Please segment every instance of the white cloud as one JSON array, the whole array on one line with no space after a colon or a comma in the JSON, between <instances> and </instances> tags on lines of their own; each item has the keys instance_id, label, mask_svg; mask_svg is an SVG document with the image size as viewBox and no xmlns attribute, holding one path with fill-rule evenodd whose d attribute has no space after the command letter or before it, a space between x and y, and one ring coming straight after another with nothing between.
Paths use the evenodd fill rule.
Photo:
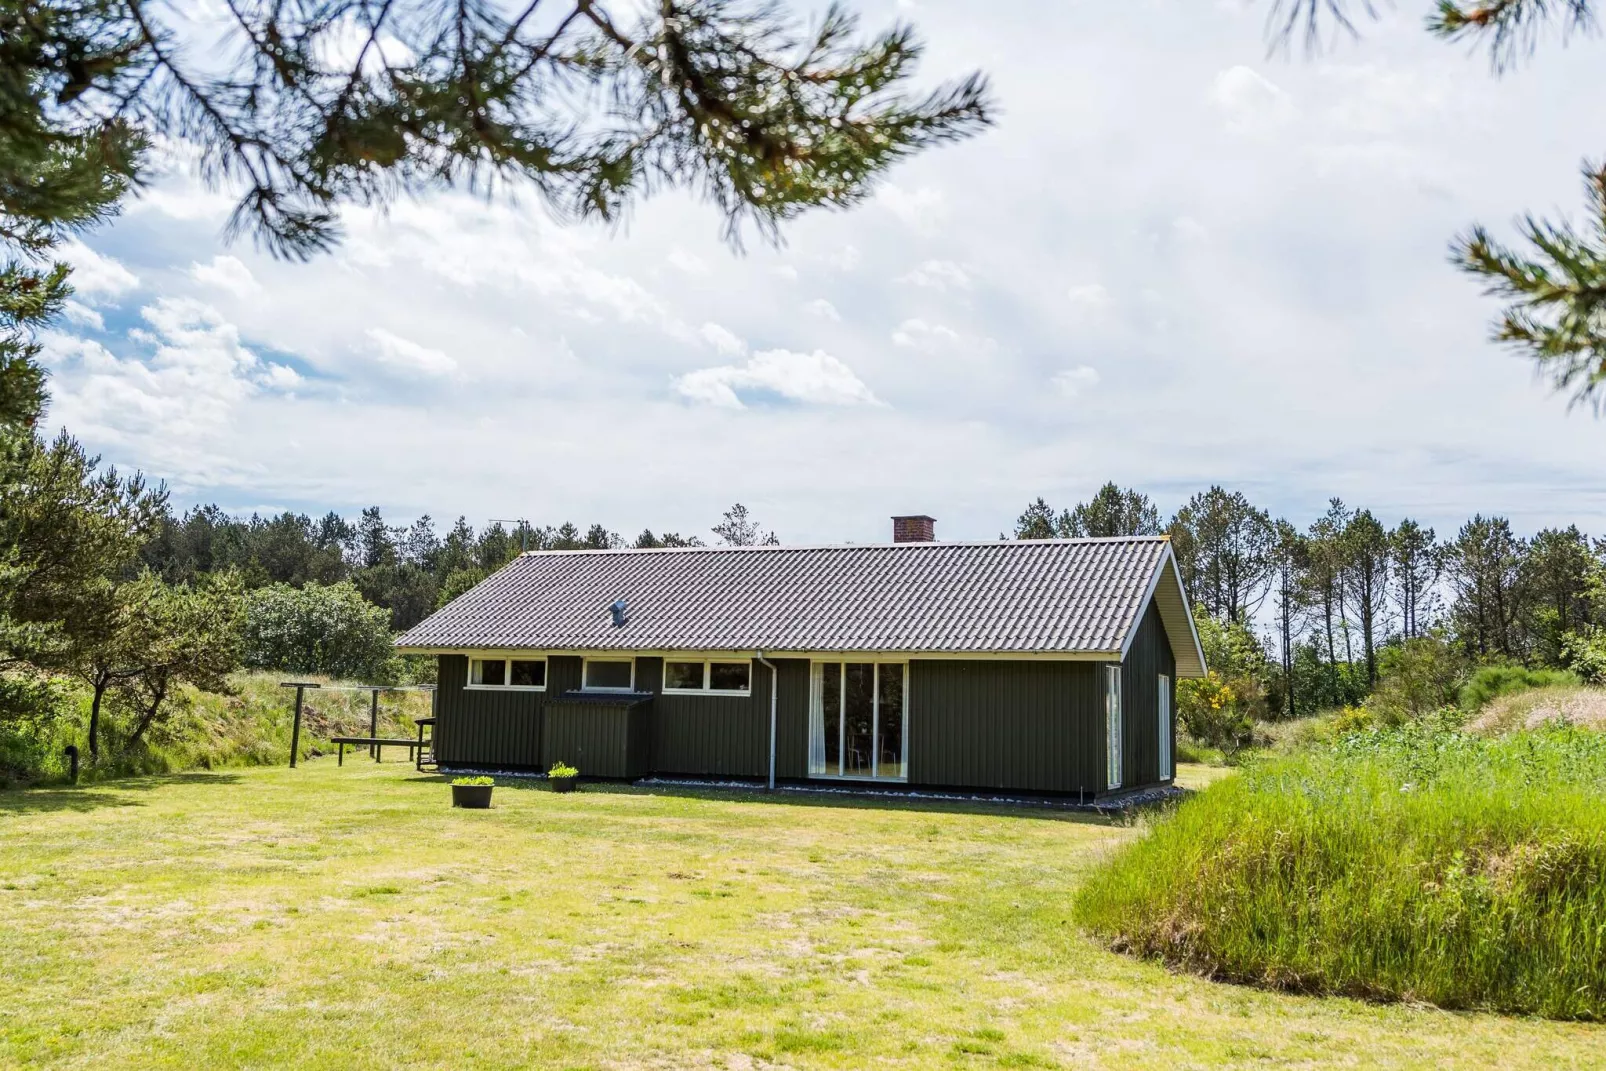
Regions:
<instances>
[{"instance_id":1,"label":"white cloud","mask_svg":"<svg viewBox=\"0 0 1606 1071\"><path fill-rule=\"evenodd\" d=\"M191 299L164 298L140 310L148 329L132 334L137 346L148 346L147 354L119 355L102 343L59 332L47 332L43 339L46 361L52 370L53 414L76 432L126 448L137 447L139 466L166 478L209 469L213 457L207 446L232 432L240 408L257 396L285 391L302 383L301 377L287 366L263 362L242 342L238 328L207 304Z\"/></svg>"},{"instance_id":2,"label":"white cloud","mask_svg":"<svg viewBox=\"0 0 1606 1071\"><path fill-rule=\"evenodd\" d=\"M962 290L971 288L971 280L968 274L960 265L948 260L926 260L899 280L918 286L939 290L958 289Z\"/></svg>"},{"instance_id":3,"label":"white cloud","mask_svg":"<svg viewBox=\"0 0 1606 1071\"><path fill-rule=\"evenodd\" d=\"M676 248L670 251L666 259L670 265L679 271L692 275L703 275L709 271L709 264L701 258L680 248Z\"/></svg>"},{"instance_id":4,"label":"white cloud","mask_svg":"<svg viewBox=\"0 0 1606 1071\"><path fill-rule=\"evenodd\" d=\"M920 349L930 349L940 344L957 343L960 339L959 334L951 328L941 324L931 323L919 318L911 318L902 322L892 335L892 340L896 345Z\"/></svg>"},{"instance_id":5,"label":"white cloud","mask_svg":"<svg viewBox=\"0 0 1606 1071\"><path fill-rule=\"evenodd\" d=\"M104 330L105 325L103 316L97 311L75 300L68 300L64 307L64 313L68 320L74 324L99 330Z\"/></svg>"},{"instance_id":6,"label":"white cloud","mask_svg":"<svg viewBox=\"0 0 1606 1071\"><path fill-rule=\"evenodd\" d=\"M1053 386L1063 396L1069 398L1077 398L1090 388L1098 384L1100 380L1098 372L1090 366L1083 365L1057 372L1051 380Z\"/></svg>"},{"instance_id":7,"label":"white cloud","mask_svg":"<svg viewBox=\"0 0 1606 1071\"><path fill-rule=\"evenodd\" d=\"M853 271L861 261L861 254L857 247L851 244L847 244L838 250L826 256L825 260L828 265L840 271L846 272Z\"/></svg>"},{"instance_id":8,"label":"white cloud","mask_svg":"<svg viewBox=\"0 0 1606 1071\"><path fill-rule=\"evenodd\" d=\"M1179 216L1172 222L1172 229L1175 236L1185 241L1201 242L1209 239L1209 230L1204 224L1189 216Z\"/></svg>"},{"instance_id":9,"label":"white cloud","mask_svg":"<svg viewBox=\"0 0 1606 1071\"><path fill-rule=\"evenodd\" d=\"M708 322L703 325L699 332L700 336L720 354L730 356L741 355L747 353L747 346L745 342L728 329L716 323Z\"/></svg>"},{"instance_id":10,"label":"white cloud","mask_svg":"<svg viewBox=\"0 0 1606 1071\"><path fill-rule=\"evenodd\" d=\"M260 291L261 287L247 266L237 258L229 255L217 255L207 264L193 263L190 270L191 277L201 284L225 290L237 296L246 296Z\"/></svg>"},{"instance_id":11,"label":"white cloud","mask_svg":"<svg viewBox=\"0 0 1606 1071\"><path fill-rule=\"evenodd\" d=\"M1277 127L1290 118L1294 110L1292 100L1284 90L1247 66L1237 65L1218 73L1212 86L1211 99L1222 114L1230 131L1241 133L1264 131Z\"/></svg>"},{"instance_id":12,"label":"white cloud","mask_svg":"<svg viewBox=\"0 0 1606 1071\"><path fill-rule=\"evenodd\" d=\"M373 353L381 363L401 372L436 377L452 376L458 369L458 362L442 351L429 348L381 328L370 328L366 332Z\"/></svg>"},{"instance_id":13,"label":"white cloud","mask_svg":"<svg viewBox=\"0 0 1606 1071\"><path fill-rule=\"evenodd\" d=\"M1443 243L1477 219L1513 238L1506 221L1523 210L1577 212L1576 135L1606 103L1590 49L1551 50L1519 78L1489 79L1483 63L1422 34L1415 18L1384 18L1340 54L1369 71L1339 72L1322 59L1262 63L1264 0L1226 18L1220 4L1169 5L1172 32L1155 34L1150 4L993 5L921 0L919 23L937 76L978 65L997 78L1007 113L980 137L910 155L885 176L895 187L848 211L808 211L783 228L784 248L731 253L718 211L680 193L640 201L628 229L554 222L530 186L511 184L518 202L439 192L342 214L349 240L305 265L271 266L218 237L234 198L169 167L89 244L127 260L111 290L130 312L159 298L213 298L256 361L193 383L154 357L174 342L145 320L143 342L88 294L65 330L85 337L55 346L51 414L113 463L174 480L176 502L279 503L317 513L380 502L391 516L504 516L510 487L528 486L530 457L577 458L540 489L543 523L584 515L623 528L706 529L737 492L788 540L880 539L886 512L907 508L938 513L950 538L990 536L1036 494L1068 506L1114 474L1169 508L1218 481L1303 524L1333 495L1452 531L1475 510L1507 512L1522 531L1560 522L1606 532L1606 492L1600 491L1601 423L1573 411L1484 335L1495 307L1442 262ZM769 352L826 350L889 406L801 404L758 382L774 374L702 335L708 322ZM395 372L377 359L372 326L456 362L450 378ZM262 288L245 301L189 273L226 255L245 262ZM929 260L962 266L971 290L896 281ZM691 486L674 474L727 468L733 441L741 445L740 485ZM224 325L211 325L206 346L227 353ZM726 410L686 404L680 383ZM1064 47L1021 51L1026 34ZM812 299L830 300L845 322L834 323ZM1137 412L1150 434L1126 434Z\"/></svg>"},{"instance_id":14,"label":"white cloud","mask_svg":"<svg viewBox=\"0 0 1606 1071\"><path fill-rule=\"evenodd\" d=\"M676 391L689 400L726 408L744 408L737 392L750 390L773 393L797 402L835 406L881 405L872 392L847 365L824 351L801 353L782 350L757 352L745 364L699 369L675 380Z\"/></svg>"},{"instance_id":15,"label":"white cloud","mask_svg":"<svg viewBox=\"0 0 1606 1071\"><path fill-rule=\"evenodd\" d=\"M1106 287L1097 283L1075 285L1069 288L1065 296L1073 306L1089 310L1098 310L1110 306L1112 298Z\"/></svg>"},{"instance_id":16,"label":"white cloud","mask_svg":"<svg viewBox=\"0 0 1606 1071\"><path fill-rule=\"evenodd\" d=\"M881 188L877 201L910 229L921 235L932 235L948 216L948 208L944 194L938 188L923 186L913 189L908 189L888 182Z\"/></svg>"},{"instance_id":17,"label":"white cloud","mask_svg":"<svg viewBox=\"0 0 1606 1071\"><path fill-rule=\"evenodd\" d=\"M804 307L805 311L817 317L839 323L841 319L840 313L832 303L824 298L809 301Z\"/></svg>"},{"instance_id":18,"label":"white cloud","mask_svg":"<svg viewBox=\"0 0 1606 1071\"><path fill-rule=\"evenodd\" d=\"M56 254L71 265L73 270L69 280L77 296L88 304L108 304L139 286L139 278L113 257L98 252L75 238L62 243Z\"/></svg>"}]
</instances>

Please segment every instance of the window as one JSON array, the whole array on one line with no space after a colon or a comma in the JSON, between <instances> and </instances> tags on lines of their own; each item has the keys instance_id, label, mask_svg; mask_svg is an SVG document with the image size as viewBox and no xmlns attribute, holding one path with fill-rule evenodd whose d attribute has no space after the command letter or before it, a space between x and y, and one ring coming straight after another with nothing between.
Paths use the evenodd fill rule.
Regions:
<instances>
[{"instance_id":1,"label":"window","mask_svg":"<svg viewBox=\"0 0 1606 1071\"><path fill-rule=\"evenodd\" d=\"M588 659L584 662L582 682L583 690L594 691L632 691L634 686L634 660L614 660Z\"/></svg>"},{"instance_id":2,"label":"window","mask_svg":"<svg viewBox=\"0 0 1606 1071\"><path fill-rule=\"evenodd\" d=\"M1106 665L1105 701L1107 724L1107 787L1112 790L1122 787L1122 739L1123 727L1122 708L1121 667L1117 665Z\"/></svg>"},{"instance_id":3,"label":"window","mask_svg":"<svg viewBox=\"0 0 1606 1071\"><path fill-rule=\"evenodd\" d=\"M514 659L509 661L508 680L509 685L515 687L544 687L546 664L545 660Z\"/></svg>"},{"instance_id":4,"label":"window","mask_svg":"<svg viewBox=\"0 0 1606 1071\"><path fill-rule=\"evenodd\" d=\"M1158 675L1158 703L1159 763L1158 774L1160 781L1174 777L1173 732L1171 706L1171 678L1167 675Z\"/></svg>"},{"instance_id":5,"label":"window","mask_svg":"<svg viewBox=\"0 0 1606 1071\"><path fill-rule=\"evenodd\" d=\"M690 692L738 695L751 695L751 661L705 661L665 660L663 688L667 692Z\"/></svg>"},{"instance_id":6,"label":"window","mask_svg":"<svg viewBox=\"0 0 1606 1071\"><path fill-rule=\"evenodd\" d=\"M815 662L811 669L809 773L810 777L849 778L902 781L907 779L907 666L901 663Z\"/></svg>"},{"instance_id":7,"label":"window","mask_svg":"<svg viewBox=\"0 0 1606 1071\"><path fill-rule=\"evenodd\" d=\"M469 667L468 686L472 688L502 688L526 690L545 690L546 660L542 658L470 658Z\"/></svg>"}]
</instances>

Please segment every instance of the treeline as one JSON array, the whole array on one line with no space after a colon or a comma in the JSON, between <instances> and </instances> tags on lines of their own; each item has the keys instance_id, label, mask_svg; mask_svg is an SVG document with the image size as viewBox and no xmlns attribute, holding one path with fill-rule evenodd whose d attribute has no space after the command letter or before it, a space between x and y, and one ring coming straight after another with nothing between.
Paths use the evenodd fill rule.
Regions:
<instances>
[{"instance_id":1,"label":"treeline","mask_svg":"<svg viewBox=\"0 0 1606 1071\"><path fill-rule=\"evenodd\" d=\"M443 534L428 514L406 525L388 525L379 507L365 508L354 522L332 511L319 519L289 511L270 517L236 517L211 504L194 508L179 516L163 511L139 557L146 567L171 584L186 584L217 573L233 573L248 592L280 584L295 588L349 584L369 603L387 610L392 630L406 630L525 551L677 547L705 545L698 537L644 530L631 542L598 523L583 529L572 523L542 527L526 521L496 522L477 530L461 516ZM738 545L776 541L738 502L709 531L719 544Z\"/></svg>"},{"instance_id":2,"label":"treeline","mask_svg":"<svg viewBox=\"0 0 1606 1071\"><path fill-rule=\"evenodd\" d=\"M160 768L153 750L179 729L194 690L228 693L235 670L256 668L382 683L413 683L433 680L432 661L396 657L391 639L526 550L697 546L699 538L643 531L630 543L605 527L494 522L478 531L461 518L442 534L428 516L404 525L389 525L378 508L366 509L353 521L331 512L316 520L298 513L236 518L215 505L174 513L163 489L103 468L66 434L51 442L0 418L0 781L54 767L64 743L80 744L94 768L124 770ZM738 503L710 530L711 539L730 545L777 541Z\"/></svg>"},{"instance_id":3,"label":"treeline","mask_svg":"<svg viewBox=\"0 0 1606 1071\"><path fill-rule=\"evenodd\" d=\"M1058 513L1039 497L1016 521L1016 538L1035 538L1169 534L1213 665L1212 698L1251 718L1289 718L1367 701L1390 669L1418 671L1430 661L1440 678L1470 666L1500 664L1573 671L1586 680L1600 680L1606 670L1606 540L1592 539L1575 526L1548 528L1524 539L1504 517L1476 515L1447 537L1408 517L1388 525L1365 508L1352 508L1335 497L1322 515L1303 527L1256 506L1243 495L1217 486L1193 496L1165 522L1147 495L1111 483L1086 502Z\"/></svg>"}]
</instances>

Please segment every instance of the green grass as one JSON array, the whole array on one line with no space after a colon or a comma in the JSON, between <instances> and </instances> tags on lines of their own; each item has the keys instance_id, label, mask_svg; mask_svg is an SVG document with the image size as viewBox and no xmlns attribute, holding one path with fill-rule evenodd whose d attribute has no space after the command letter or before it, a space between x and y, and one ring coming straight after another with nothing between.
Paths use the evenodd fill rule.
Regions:
<instances>
[{"instance_id":1,"label":"green grass","mask_svg":"<svg viewBox=\"0 0 1606 1071\"><path fill-rule=\"evenodd\" d=\"M1534 689L1580 684L1579 677L1565 670L1535 669L1512 665L1494 665L1478 668L1458 692L1458 704L1467 712L1476 713L1497 697Z\"/></svg>"},{"instance_id":2,"label":"green grass","mask_svg":"<svg viewBox=\"0 0 1606 1071\"><path fill-rule=\"evenodd\" d=\"M81 687L61 680L56 686L64 690L71 715L24 734L31 754L11 765L5 761L7 738L0 734L0 788L5 788L7 773L23 782L59 782L67 779L62 747L76 743L85 757L83 779L287 763L291 743L295 691L281 685L294 674L250 671L234 674L229 681L234 694L222 695L185 687L170 705L168 714L149 734L146 746L136 754L118 752L116 734L110 725L102 742L106 752L100 769L89 768L84 734L88 719L89 694ZM371 692L328 687L305 692L301 745L302 758L332 753L329 736L369 734ZM382 694L378 733L385 738L413 738L417 732L413 719L430 715L429 692L409 691ZM321 676L296 678L332 687L343 683Z\"/></svg>"},{"instance_id":3,"label":"green grass","mask_svg":"<svg viewBox=\"0 0 1606 1071\"><path fill-rule=\"evenodd\" d=\"M1594 1020L1606 1019L1606 736L1574 728L1559 728L1489 739L1462 733L1410 730L1356 735L1330 749L1265 762L1211 787L1122 853L1081 889L1077 917L1113 947L1155 957L1204 975L1298 991L1429 1002L1448 1008L1475 1008Z\"/></svg>"},{"instance_id":4,"label":"green grass","mask_svg":"<svg viewBox=\"0 0 1606 1071\"><path fill-rule=\"evenodd\" d=\"M1071 895L1101 858L1143 836L1143 826L1037 810L602 788L566 795L503 783L491 811L452 810L446 781L402 764L321 760L300 767L244 768L63 788L0 792L0 1067L188 1067L895 1068L1274 1066L1582 1066L1599 1059L1606 1033L1591 1026L1294 996L1214 983L1108 952L1070 922Z\"/></svg>"}]
</instances>

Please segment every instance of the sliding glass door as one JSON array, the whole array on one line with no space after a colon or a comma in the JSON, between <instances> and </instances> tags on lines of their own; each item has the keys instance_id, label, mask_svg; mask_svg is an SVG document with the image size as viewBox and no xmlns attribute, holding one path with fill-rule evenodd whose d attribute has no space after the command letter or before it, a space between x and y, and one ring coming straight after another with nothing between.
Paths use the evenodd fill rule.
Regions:
<instances>
[{"instance_id":1,"label":"sliding glass door","mask_svg":"<svg viewBox=\"0 0 1606 1071\"><path fill-rule=\"evenodd\" d=\"M817 662L811 667L810 776L904 781L907 776L906 745L907 727L907 672L905 663Z\"/></svg>"}]
</instances>

